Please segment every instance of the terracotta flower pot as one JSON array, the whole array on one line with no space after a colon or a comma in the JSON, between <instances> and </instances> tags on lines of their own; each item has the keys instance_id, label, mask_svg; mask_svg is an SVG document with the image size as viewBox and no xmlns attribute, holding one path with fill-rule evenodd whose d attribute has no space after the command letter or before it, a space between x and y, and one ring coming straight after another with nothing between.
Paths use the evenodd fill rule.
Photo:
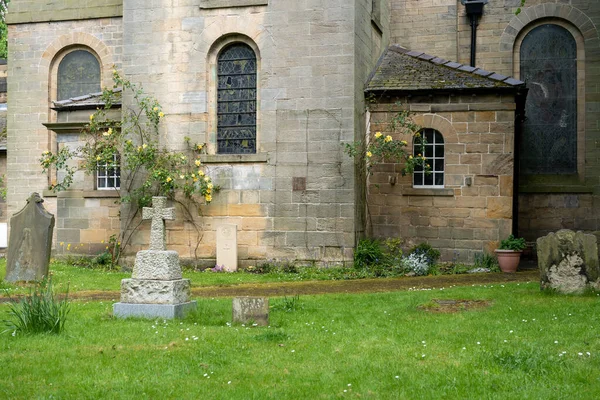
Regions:
<instances>
[{"instance_id":1,"label":"terracotta flower pot","mask_svg":"<svg viewBox=\"0 0 600 400\"><path fill-rule=\"evenodd\" d=\"M499 266L502 272L507 273L515 273L517 270L519 264L522 251L496 249L495 252L497 255Z\"/></svg>"}]
</instances>

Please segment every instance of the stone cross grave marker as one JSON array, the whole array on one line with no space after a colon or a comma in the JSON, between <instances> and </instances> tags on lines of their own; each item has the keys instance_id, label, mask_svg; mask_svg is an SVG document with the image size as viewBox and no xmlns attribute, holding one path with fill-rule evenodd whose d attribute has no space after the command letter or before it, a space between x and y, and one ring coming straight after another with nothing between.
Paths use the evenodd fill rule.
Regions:
<instances>
[{"instance_id":1,"label":"stone cross grave marker","mask_svg":"<svg viewBox=\"0 0 600 400\"><path fill-rule=\"evenodd\" d=\"M142 217L144 220L151 219L150 244L150 250L157 250L162 251L166 250L165 220L175 220L175 213L174 208L166 208L166 197L153 197L153 208L144 207L142 211Z\"/></svg>"},{"instance_id":2,"label":"stone cross grave marker","mask_svg":"<svg viewBox=\"0 0 600 400\"><path fill-rule=\"evenodd\" d=\"M166 197L153 197L153 208L143 208L142 219L151 219L150 249L137 252L132 279L123 279L121 285L121 303L115 303L113 309L114 315L118 317L175 318L183 317L186 313L196 308L196 301L189 301L190 291L190 279L182 279L178 252L166 250L166 236L164 219L175 219L175 213L173 208L166 208Z\"/></svg>"},{"instance_id":3,"label":"stone cross grave marker","mask_svg":"<svg viewBox=\"0 0 600 400\"><path fill-rule=\"evenodd\" d=\"M222 267L229 272L233 272L237 270L238 257L237 244L237 225L233 224L223 224L217 227L217 265Z\"/></svg>"},{"instance_id":4,"label":"stone cross grave marker","mask_svg":"<svg viewBox=\"0 0 600 400\"><path fill-rule=\"evenodd\" d=\"M20 211L14 214L10 221L10 237L7 258L6 275L5 280L9 282L40 280L44 277L48 276L52 242L53 230L55 222L54 216L43 207L43 200L38 193L32 193L27 200L27 205Z\"/></svg>"}]
</instances>

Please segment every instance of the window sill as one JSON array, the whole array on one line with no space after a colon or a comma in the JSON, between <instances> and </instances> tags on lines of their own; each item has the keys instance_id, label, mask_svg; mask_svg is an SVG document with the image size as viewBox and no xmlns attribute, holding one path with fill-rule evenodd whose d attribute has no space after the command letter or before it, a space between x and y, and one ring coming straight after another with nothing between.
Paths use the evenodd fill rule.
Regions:
<instances>
[{"instance_id":1,"label":"window sill","mask_svg":"<svg viewBox=\"0 0 600 400\"><path fill-rule=\"evenodd\" d=\"M445 196L449 197L454 196L454 189L444 188L430 188L432 189L424 188L405 188L401 191L403 196Z\"/></svg>"},{"instance_id":2,"label":"window sill","mask_svg":"<svg viewBox=\"0 0 600 400\"><path fill-rule=\"evenodd\" d=\"M257 153L255 154L225 154L205 155L201 155L200 159L203 163L207 164L216 163L259 163L268 162L268 153Z\"/></svg>"},{"instance_id":3,"label":"window sill","mask_svg":"<svg viewBox=\"0 0 600 400\"><path fill-rule=\"evenodd\" d=\"M78 190L70 190L59 192L54 192L51 190L47 189L43 191L43 197L52 198L52 197L63 198L116 198L120 197L119 191L114 190L84 190L86 191Z\"/></svg>"}]
</instances>

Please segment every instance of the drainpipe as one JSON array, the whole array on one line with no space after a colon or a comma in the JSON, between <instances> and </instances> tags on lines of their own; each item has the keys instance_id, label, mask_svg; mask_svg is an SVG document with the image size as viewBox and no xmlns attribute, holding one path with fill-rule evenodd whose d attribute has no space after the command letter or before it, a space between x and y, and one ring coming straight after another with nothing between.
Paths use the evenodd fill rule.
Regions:
<instances>
[{"instance_id":1,"label":"drainpipe","mask_svg":"<svg viewBox=\"0 0 600 400\"><path fill-rule=\"evenodd\" d=\"M479 19L483 13L483 9L484 5L488 3L489 0L461 0L461 2L466 8L466 13L470 20L471 32L471 52L470 65L475 68L476 56L476 39L477 27L479 23Z\"/></svg>"}]
</instances>

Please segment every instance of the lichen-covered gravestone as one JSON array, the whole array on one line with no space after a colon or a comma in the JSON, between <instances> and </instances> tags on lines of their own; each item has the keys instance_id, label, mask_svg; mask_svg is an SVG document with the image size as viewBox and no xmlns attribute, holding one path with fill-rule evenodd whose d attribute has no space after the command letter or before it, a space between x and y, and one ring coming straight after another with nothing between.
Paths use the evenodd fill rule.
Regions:
<instances>
[{"instance_id":1,"label":"lichen-covered gravestone","mask_svg":"<svg viewBox=\"0 0 600 400\"><path fill-rule=\"evenodd\" d=\"M182 275L177 251L166 251L165 220L173 220L175 216L173 208L166 208L166 197L153 197L153 208L143 208L142 219L151 219L150 249L137 252L133 273L131 279L123 279L121 285L121 302L114 304L113 309L114 315L118 317L173 318L181 318L188 312L196 308L196 301L189 301L190 291L190 279L182 279Z\"/></svg>"},{"instance_id":2,"label":"lichen-covered gravestone","mask_svg":"<svg viewBox=\"0 0 600 400\"><path fill-rule=\"evenodd\" d=\"M580 293L589 288L600 289L600 268L596 238L593 234L586 234L582 232L575 232L568 230L561 230L537 239L537 246L538 264L541 276L541 289L553 289L562 293Z\"/></svg>"},{"instance_id":3,"label":"lichen-covered gravestone","mask_svg":"<svg viewBox=\"0 0 600 400\"><path fill-rule=\"evenodd\" d=\"M5 280L9 282L26 281L36 281L48 276L52 242L53 230L55 222L54 216L43 207L43 200L38 193L32 193L27 200L27 205L20 211L13 215L10 221L10 237L7 258L6 275Z\"/></svg>"},{"instance_id":4,"label":"lichen-covered gravestone","mask_svg":"<svg viewBox=\"0 0 600 400\"><path fill-rule=\"evenodd\" d=\"M243 296L245 297L237 297L233 298L232 306L233 314L233 323L254 323L257 325L265 326L269 325L269 298L259 297Z\"/></svg>"}]
</instances>

